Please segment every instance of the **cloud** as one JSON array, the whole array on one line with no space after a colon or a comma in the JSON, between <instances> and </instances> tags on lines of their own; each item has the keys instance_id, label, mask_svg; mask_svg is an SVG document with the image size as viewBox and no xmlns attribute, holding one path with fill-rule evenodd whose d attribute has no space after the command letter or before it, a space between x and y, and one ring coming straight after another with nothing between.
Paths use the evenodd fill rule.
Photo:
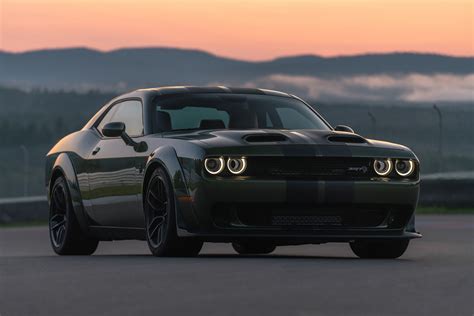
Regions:
<instances>
[{"instance_id":1,"label":"cloud","mask_svg":"<svg viewBox=\"0 0 474 316\"><path fill-rule=\"evenodd\" d=\"M296 76L275 74L244 83L244 86L265 88L286 91L303 97L321 100L346 100L388 101L392 100L418 102L445 101L474 101L474 74L464 75L439 74L433 75L412 74L396 76L392 75L373 75L330 78L322 78L307 76Z\"/></svg>"}]
</instances>

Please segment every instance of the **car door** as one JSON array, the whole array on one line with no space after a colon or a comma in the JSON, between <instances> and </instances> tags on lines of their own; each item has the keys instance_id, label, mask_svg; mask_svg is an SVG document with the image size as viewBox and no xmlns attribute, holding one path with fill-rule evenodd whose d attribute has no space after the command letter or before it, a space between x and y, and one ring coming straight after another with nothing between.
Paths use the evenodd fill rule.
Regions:
<instances>
[{"instance_id":1,"label":"car door","mask_svg":"<svg viewBox=\"0 0 474 316\"><path fill-rule=\"evenodd\" d=\"M97 126L97 131L102 138L90 154L88 166L89 195L91 206L88 212L95 225L115 227L143 227L143 216L138 204L138 195L140 191L140 182L138 178L139 168L137 153L132 146L128 146L120 137L114 138L103 136L102 129L108 122L121 122L125 123L127 134L134 139L143 136L143 107L141 101L133 99L119 102L112 106Z\"/></svg>"}]
</instances>

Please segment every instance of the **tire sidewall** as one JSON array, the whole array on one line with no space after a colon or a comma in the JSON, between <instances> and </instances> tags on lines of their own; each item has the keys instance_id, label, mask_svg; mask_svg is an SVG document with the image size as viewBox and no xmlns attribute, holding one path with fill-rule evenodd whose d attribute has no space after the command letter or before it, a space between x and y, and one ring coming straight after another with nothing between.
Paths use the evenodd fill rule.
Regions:
<instances>
[{"instance_id":1,"label":"tire sidewall","mask_svg":"<svg viewBox=\"0 0 474 316\"><path fill-rule=\"evenodd\" d=\"M165 228L164 240L157 248L150 242L148 232L148 228L149 206L146 200L144 202L145 214L145 230L147 243L152 254L156 256L160 256L164 255L167 251L172 238L173 238L173 232L176 232L175 225L175 207L174 190L168 175L166 171L163 168L159 167L154 170L147 184L147 191L145 197L147 200L148 196L151 182L156 177L160 177L163 181L165 185L168 196L168 201L169 205L168 214L165 219Z\"/></svg>"},{"instance_id":2,"label":"tire sidewall","mask_svg":"<svg viewBox=\"0 0 474 316\"><path fill-rule=\"evenodd\" d=\"M73 217L72 203L68 187L66 181L64 177L60 176L55 181L52 187L50 195L51 202L50 203L50 207L48 224L50 240L52 247L55 252L59 254L64 252L66 246L70 237L72 226ZM52 232L51 227L51 218L53 215L53 204L52 199L53 199L52 195L55 190L58 186L61 186L65 195L66 205L66 210L65 214L66 218L65 232L65 236L62 241L62 243L56 246L53 240Z\"/></svg>"}]
</instances>

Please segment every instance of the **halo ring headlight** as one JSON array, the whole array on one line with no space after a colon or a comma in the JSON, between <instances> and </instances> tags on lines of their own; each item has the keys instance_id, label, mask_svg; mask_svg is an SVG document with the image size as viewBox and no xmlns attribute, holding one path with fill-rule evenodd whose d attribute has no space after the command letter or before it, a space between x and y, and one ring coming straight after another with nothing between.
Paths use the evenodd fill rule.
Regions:
<instances>
[{"instance_id":1,"label":"halo ring headlight","mask_svg":"<svg viewBox=\"0 0 474 316\"><path fill-rule=\"evenodd\" d=\"M215 175L220 173L224 170L225 166L225 162L223 157L220 157L216 158L206 158L204 162L204 166L206 170L209 174Z\"/></svg>"},{"instance_id":2,"label":"halo ring headlight","mask_svg":"<svg viewBox=\"0 0 474 316\"><path fill-rule=\"evenodd\" d=\"M402 176L403 177L407 177L411 175L414 171L415 167L415 163L411 160L396 160L395 163L395 169L398 175Z\"/></svg>"},{"instance_id":3,"label":"halo ring headlight","mask_svg":"<svg viewBox=\"0 0 474 316\"><path fill-rule=\"evenodd\" d=\"M244 172L247 166L246 158L244 157L240 157L242 158L229 158L227 161L227 167L230 172L235 175L238 175Z\"/></svg>"},{"instance_id":4,"label":"halo ring headlight","mask_svg":"<svg viewBox=\"0 0 474 316\"><path fill-rule=\"evenodd\" d=\"M387 176L392 171L393 165L391 159L376 159L374 162L374 169L376 173L380 176Z\"/></svg>"}]
</instances>

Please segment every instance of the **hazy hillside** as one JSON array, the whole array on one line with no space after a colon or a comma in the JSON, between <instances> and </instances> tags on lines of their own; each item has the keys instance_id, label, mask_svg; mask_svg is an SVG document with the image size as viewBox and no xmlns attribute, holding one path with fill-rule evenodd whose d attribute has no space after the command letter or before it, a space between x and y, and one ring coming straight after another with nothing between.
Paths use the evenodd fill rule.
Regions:
<instances>
[{"instance_id":1,"label":"hazy hillside","mask_svg":"<svg viewBox=\"0 0 474 316\"><path fill-rule=\"evenodd\" d=\"M333 86L341 81L355 78L355 83L348 87L342 86L343 91L328 92L318 90L317 95L327 99L336 98L353 98L352 91L360 86L365 89L372 87L373 76L384 75L394 87L384 85L382 98L404 98L399 96L399 84L407 81L405 77L415 74L425 79L442 74L449 77L438 78L437 82L444 84L456 79L466 82L465 77L474 73L474 58L470 57L463 58L429 54L400 53L351 56L325 58L317 56L300 56L286 57L264 62L250 62L219 57L202 51L165 48L148 48L124 49L106 52L80 48L71 49L41 50L15 54L0 51L0 84L14 87L27 88L69 89L85 91L93 89L122 91L142 87L169 85L199 85L218 84L271 87L275 86L308 96L317 97L310 90L315 86ZM417 85L421 78L411 78L415 82L409 86ZM308 80L313 78L320 81L314 82ZM473 79L468 78L471 85ZM380 95L380 87L376 87Z\"/></svg>"}]
</instances>

